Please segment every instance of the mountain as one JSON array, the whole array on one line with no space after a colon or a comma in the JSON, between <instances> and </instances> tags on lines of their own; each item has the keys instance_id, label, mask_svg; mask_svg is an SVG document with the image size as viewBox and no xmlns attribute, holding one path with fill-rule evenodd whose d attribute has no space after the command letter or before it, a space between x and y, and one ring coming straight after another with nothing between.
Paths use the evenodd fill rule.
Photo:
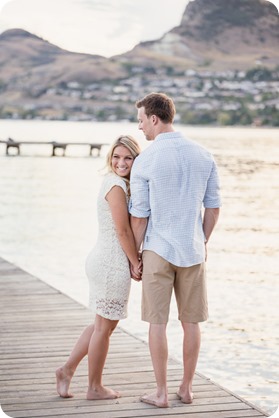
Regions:
<instances>
[{"instance_id":1,"label":"mountain","mask_svg":"<svg viewBox=\"0 0 279 418\"><path fill-rule=\"evenodd\" d=\"M141 43L124 56L139 63L144 60L151 64L169 63L180 68L209 68L214 70L235 69L247 70L259 63L267 67L273 68L279 65L279 16L276 7L268 1L264 0L195 0L188 3L180 25L167 33L159 40Z\"/></svg>"},{"instance_id":2,"label":"mountain","mask_svg":"<svg viewBox=\"0 0 279 418\"><path fill-rule=\"evenodd\" d=\"M31 86L40 84L42 88L55 86L62 82L68 82L77 80L82 83L88 83L106 79L118 79L127 75L127 63L143 66L151 65L157 67L163 65L173 66L184 70L188 68L221 70L226 69L249 69L259 62L268 67L274 67L279 65L279 16L276 7L266 0L212 0L197 0L189 2L182 17L181 24L168 32L161 39L141 43L127 53L108 59L101 56L69 52L21 29L8 30L0 35L0 81L4 84L12 80L14 87Z\"/></svg>"},{"instance_id":3,"label":"mountain","mask_svg":"<svg viewBox=\"0 0 279 418\"><path fill-rule=\"evenodd\" d=\"M101 56L95 55L75 53L64 50L26 31L19 29L12 29L6 31L0 35L0 48L1 52L0 61L0 80L4 83L12 81L14 87L29 87L40 85L42 88L51 87L62 82L69 82L74 80L78 80L82 83L89 83L98 80L108 78L118 78L122 76L123 72L118 64Z\"/></svg>"},{"instance_id":4,"label":"mountain","mask_svg":"<svg viewBox=\"0 0 279 418\"><path fill-rule=\"evenodd\" d=\"M110 120L134 119L134 100L150 91L163 91L177 97L178 109L181 119L189 123L205 123L221 121L239 123L240 116L247 124L256 119L256 123L279 124L278 111L278 101L276 96L279 86L279 17L276 7L267 0L193 0L188 3L179 26L174 28L159 39L140 43L127 53L108 58L97 55L83 54L66 51L30 33L20 29L8 30L0 35L0 118L26 118Z\"/></svg>"}]
</instances>

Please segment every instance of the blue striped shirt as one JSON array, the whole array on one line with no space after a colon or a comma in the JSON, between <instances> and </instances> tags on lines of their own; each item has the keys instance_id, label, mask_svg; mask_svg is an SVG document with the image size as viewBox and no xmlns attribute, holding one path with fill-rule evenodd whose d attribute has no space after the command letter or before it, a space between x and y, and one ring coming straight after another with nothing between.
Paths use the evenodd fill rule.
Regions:
<instances>
[{"instance_id":1,"label":"blue striped shirt","mask_svg":"<svg viewBox=\"0 0 279 418\"><path fill-rule=\"evenodd\" d=\"M143 245L143 250L152 250L168 261L177 266L186 267L202 263L205 259L205 239L202 224L202 208L217 208L221 206L218 174L216 165L212 155L204 148L195 142L185 138L178 132L171 132L158 135L148 148L143 151L135 160L132 168L130 185L131 189L130 214L139 218L149 218Z\"/></svg>"}]
</instances>

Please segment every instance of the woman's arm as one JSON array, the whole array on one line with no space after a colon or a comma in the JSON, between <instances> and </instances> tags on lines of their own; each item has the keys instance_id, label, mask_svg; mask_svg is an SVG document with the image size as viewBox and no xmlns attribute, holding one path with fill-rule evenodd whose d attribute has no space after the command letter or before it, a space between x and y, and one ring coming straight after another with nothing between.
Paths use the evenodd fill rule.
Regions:
<instances>
[{"instance_id":1,"label":"woman's arm","mask_svg":"<svg viewBox=\"0 0 279 418\"><path fill-rule=\"evenodd\" d=\"M114 186L106 195L106 199L109 205L119 241L122 248L129 260L133 271L136 275L139 280L140 277L138 254L135 243L135 240L130 226L128 209L127 204L125 192L122 188L118 186Z\"/></svg>"}]
</instances>

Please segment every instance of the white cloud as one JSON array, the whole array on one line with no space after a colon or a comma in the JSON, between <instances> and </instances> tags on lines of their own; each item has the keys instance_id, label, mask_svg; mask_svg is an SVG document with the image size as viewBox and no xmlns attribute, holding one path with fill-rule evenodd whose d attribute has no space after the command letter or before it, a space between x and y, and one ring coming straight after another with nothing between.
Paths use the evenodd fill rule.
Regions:
<instances>
[{"instance_id":1,"label":"white cloud","mask_svg":"<svg viewBox=\"0 0 279 418\"><path fill-rule=\"evenodd\" d=\"M0 12L6 4L10 1L12 0L0 0Z\"/></svg>"},{"instance_id":2,"label":"white cloud","mask_svg":"<svg viewBox=\"0 0 279 418\"><path fill-rule=\"evenodd\" d=\"M0 0L3 4L0 16L0 32L12 28L18 27L31 32L63 48L74 51L108 56L124 52L130 49L141 40L154 39L159 37L164 33L179 23L188 0L166 0L162 2L158 0L143 0L139 2L124 0L115 1L110 0L11 0Z\"/></svg>"}]
</instances>

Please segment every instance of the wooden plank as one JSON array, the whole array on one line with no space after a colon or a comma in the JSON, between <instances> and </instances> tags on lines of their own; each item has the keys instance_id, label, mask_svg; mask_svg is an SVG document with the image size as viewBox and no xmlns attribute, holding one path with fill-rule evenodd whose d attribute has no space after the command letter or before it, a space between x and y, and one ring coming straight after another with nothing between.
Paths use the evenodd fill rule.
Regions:
<instances>
[{"instance_id":1,"label":"wooden plank","mask_svg":"<svg viewBox=\"0 0 279 418\"><path fill-rule=\"evenodd\" d=\"M46 408L47 404L51 401L51 407L55 408L57 407L61 407L62 399L55 397L49 397L31 398L25 398L19 401L19 398L13 398L4 402L5 409L9 411L14 411L18 410L21 411L24 405L24 410L29 409L42 409ZM129 403L133 401L138 401L138 398L141 394L140 390L131 389L121 393L122 397L118 399L119 403ZM201 400L206 403L208 398L212 398L213 396L212 390L207 392L196 392L195 398L197 402ZM70 407L76 407L84 405L87 403L84 399L80 399L75 397L64 402ZM224 401L219 398L228 398L223 402L227 402L229 398L230 399L224 391L217 391L217 389L214 393L214 397L215 401L218 398L220 402ZM176 399L175 393L170 391L170 400ZM98 405L102 405L102 401L98 401Z\"/></svg>"},{"instance_id":2,"label":"wooden plank","mask_svg":"<svg viewBox=\"0 0 279 418\"><path fill-rule=\"evenodd\" d=\"M189 405L184 405L180 402L179 404L175 404L170 408L160 408L160 409L138 402L136 402L128 407L131 409L122 409L117 400L113 405L107 406L103 405L98 407L97 402L92 406L75 408L71 413L69 410L63 412L62 408L55 414L53 414L51 409L47 410L36 411L36 415L31 415L35 418L50 416L53 418L61 418L62 416L82 418L91 418L95 416L99 418L119 418L142 417L166 417L170 415L183 416L189 417L188 414L192 414L195 418L197 413L205 413L200 417L204 418L207 417L215 418L217 412L232 411L242 411L250 408L249 406L240 403L209 405L199 405L195 406ZM30 417L31 411L15 411L12 417Z\"/></svg>"},{"instance_id":3,"label":"wooden plank","mask_svg":"<svg viewBox=\"0 0 279 418\"><path fill-rule=\"evenodd\" d=\"M44 387L34 392L28 391L30 392L19 391L15 392L9 391L1 395L1 402L4 404L10 404L17 403L24 404L24 402L32 402L34 403L48 401L46 402L63 401L57 395L55 389L54 384L50 390L49 390ZM131 396L135 395L140 396L148 390L153 390L155 386L155 382L147 383L143 383L121 385L121 393L122 397ZM74 400L79 399L85 401L85 397L87 389L87 381L83 384L79 381L74 381L71 387L72 391L74 394ZM203 385L199 386L195 386L195 394L202 396L208 392L212 392L217 393L220 389L212 385ZM169 394L175 394L177 390L177 382L169 382ZM111 386L119 389L118 384ZM69 402L73 399L67 399L63 402ZM225 397L227 393L223 391ZM102 401L98 401L99 405Z\"/></svg>"},{"instance_id":4,"label":"wooden plank","mask_svg":"<svg viewBox=\"0 0 279 418\"><path fill-rule=\"evenodd\" d=\"M40 407L36 409L24 409L24 411L17 410L13 410L13 416L18 417L23 417L28 416L29 418L36 417L39 410L40 416L49 416L49 412L53 415L65 415L70 412L73 407L72 404L64 402L64 405L54 406L53 404L47 409ZM214 410L219 407L220 403L222 403L222 407L226 408L228 404L234 408L236 407L235 403L240 402L235 400L231 397L221 398L216 397L215 399L210 398L208 399L198 399L196 403L200 407L206 406ZM124 412L132 410L134 411L142 409L142 406L137 397L132 397L124 400L120 398L117 401L117 406L118 412ZM94 412L107 412L109 417L116 403L115 401L113 402L98 404L94 405ZM87 413L92 411L92 405L88 402L84 402L74 407L81 413ZM184 412L189 409L173 397L170 401L173 408L179 408L179 413Z\"/></svg>"},{"instance_id":5,"label":"wooden plank","mask_svg":"<svg viewBox=\"0 0 279 418\"><path fill-rule=\"evenodd\" d=\"M59 356L61 357L49 358L44 358L43 360L39 358L34 359L26 358L23 364L22 359L0 360L0 374L8 374L13 373L14 369L18 373L25 373L32 370L37 370L38 368L47 369L51 369L52 371L64 362L67 356ZM116 354L112 359L112 355L107 359L106 363L108 366L112 366L116 363L119 368L122 365L134 364L134 358L131 356L125 359L125 357L121 357ZM151 365L151 358L147 356L142 356L137 360L137 364L141 365L144 364ZM79 368L83 366L87 368L87 359L85 359L80 363Z\"/></svg>"},{"instance_id":6,"label":"wooden plank","mask_svg":"<svg viewBox=\"0 0 279 418\"><path fill-rule=\"evenodd\" d=\"M156 387L154 374L147 344L134 337L118 327L111 339L111 344L104 372L104 383L120 391L122 397L115 400L89 401L85 399L87 388L87 358L82 361L71 384L71 389L76 396L71 399L62 399L57 396L55 386L55 369L63 364L81 331L90 323L92 315L89 310L50 286L0 258L0 295L1 309L0 372L0 396L2 408L9 416L21 418L51 417L56 418L125 418L148 417L225 418L263 417L268 415L198 373L195 374L193 386L195 397L193 404L186 405L177 400L176 391L182 378L182 365L174 359L169 359L168 370L168 379L171 407L166 409L158 408L139 402L139 396L147 391L152 391Z\"/></svg>"}]
</instances>

